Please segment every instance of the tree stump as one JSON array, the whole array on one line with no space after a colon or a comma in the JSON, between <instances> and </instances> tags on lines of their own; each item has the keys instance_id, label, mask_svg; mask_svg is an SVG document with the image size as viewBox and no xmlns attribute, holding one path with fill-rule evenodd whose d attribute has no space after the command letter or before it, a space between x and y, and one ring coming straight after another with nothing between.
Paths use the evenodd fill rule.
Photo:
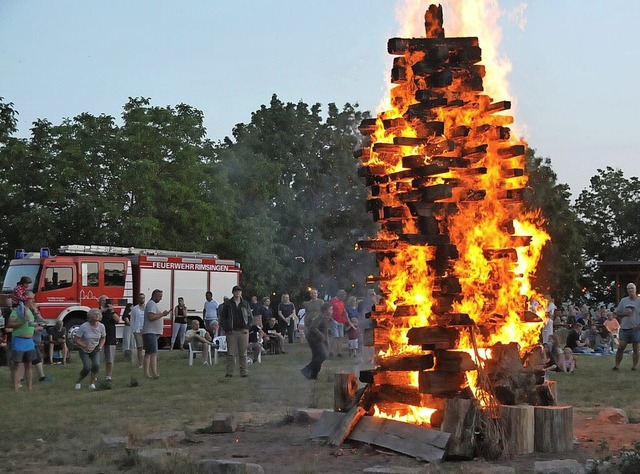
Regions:
<instances>
[{"instance_id":1,"label":"tree stump","mask_svg":"<svg viewBox=\"0 0 640 474\"><path fill-rule=\"evenodd\" d=\"M503 425L505 436L505 452L515 455L526 454L534 453L534 435L535 431L534 412L534 407L530 405L517 405L513 406L501 405L501 421Z\"/></svg>"},{"instance_id":2,"label":"tree stump","mask_svg":"<svg viewBox=\"0 0 640 474\"><path fill-rule=\"evenodd\" d=\"M334 411L339 412L348 412L354 405L356 401L356 393L358 389L358 384L356 375L352 373L343 372L334 374Z\"/></svg>"},{"instance_id":3,"label":"tree stump","mask_svg":"<svg viewBox=\"0 0 640 474\"><path fill-rule=\"evenodd\" d=\"M573 408L570 406L534 406L535 432L534 436L535 440L534 444L536 452L545 452L559 453L572 451L573 447Z\"/></svg>"},{"instance_id":4,"label":"tree stump","mask_svg":"<svg viewBox=\"0 0 640 474\"><path fill-rule=\"evenodd\" d=\"M477 410L476 401L472 399L447 399L441 430L451 434L446 446L445 453L445 459L471 460L474 458L476 446L474 432L475 431L474 422Z\"/></svg>"}]
</instances>

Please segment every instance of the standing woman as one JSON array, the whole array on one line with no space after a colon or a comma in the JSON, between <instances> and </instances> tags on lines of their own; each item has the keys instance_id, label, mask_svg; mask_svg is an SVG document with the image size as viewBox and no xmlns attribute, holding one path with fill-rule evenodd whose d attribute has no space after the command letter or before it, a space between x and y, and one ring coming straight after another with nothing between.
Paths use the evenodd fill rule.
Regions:
<instances>
[{"instance_id":1,"label":"standing woman","mask_svg":"<svg viewBox=\"0 0 640 474\"><path fill-rule=\"evenodd\" d=\"M127 303L122 314L122 321L124 324L122 336L122 346L124 354L126 359L132 360L132 354L135 346L131 324L131 314L133 303Z\"/></svg>"},{"instance_id":2,"label":"standing woman","mask_svg":"<svg viewBox=\"0 0 640 474\"><path fill-rule=\"evenodd\" d=\"M187 328L187 308L182 297L178 297L178 305L174 308L173 315L173 326L170 350L173 350L176 339L179 339L179 346L180 350L184 350L185 337Z\"/></svg>"},{"instance_id":3,"label":"standing woman","mask_svg":"<svg viewBox=\"0 0 640 474\"><path fill-rule=\"evenodd\" d=\"M296 326L295 306L290 300L289 294L284 293L278 306L278 317L281 329L281 334L288 337L288 342L293 343Z\"/></svg>"},{"instance_id":4,"label":"standing woman","mask_svg":"<svg viewBox=\"0 0 640 474\"><path fill-rule=\"evenodd\" d=\"M100 366L100 352L105 343L106 337L106 330L104 325L100 322L102 315L100 309L94 308L89 311L87 315L87 322L83 323L74 334L74 342L79 348L79 353L83 366L74 389L80 390L82 381L91 371L91 380L90 389L95 390L96 388L95 384Z\"/></svg>"}]
</instances>

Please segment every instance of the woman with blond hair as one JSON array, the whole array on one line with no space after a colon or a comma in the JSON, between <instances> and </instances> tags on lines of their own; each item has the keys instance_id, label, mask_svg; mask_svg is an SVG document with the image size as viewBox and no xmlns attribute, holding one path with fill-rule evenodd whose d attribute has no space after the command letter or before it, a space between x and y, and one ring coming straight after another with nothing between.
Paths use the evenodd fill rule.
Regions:
<instances>
[{"instance_id":1,"label":"woman with blond hair","mask_svg":"<svg viewBox=\"0 0 640 474\"><path fill-rule=\"evenodd\" d=\"M101 323L102 315L100 309L94 308L89 311L87 315L87 322L83 323L74 334L74 341L79 349L79 353L83 366L75 386L75 390L80 390L82 381L91 371L91 382L89 388L95 390L95 385L100 367L100 352L105 343L106 337L106 331L105 326Z\"/></svg>"}]
</instances>

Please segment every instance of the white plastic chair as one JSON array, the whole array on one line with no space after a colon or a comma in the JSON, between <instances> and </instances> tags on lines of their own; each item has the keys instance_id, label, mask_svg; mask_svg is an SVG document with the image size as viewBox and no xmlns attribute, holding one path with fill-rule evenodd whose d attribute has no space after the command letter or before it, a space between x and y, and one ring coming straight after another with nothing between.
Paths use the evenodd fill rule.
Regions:
<instances>
[{"instance_id":1,"label":"white plastic chair","mask_svg":"<svg viewBox=\"0 0 640 474\"><path fill-rule=\"evenodd\" d=\"M195 350L192 345L192 343L188 343L189 357L188 362L189 360L189 366L193 365L194 354L202 354L204 358L206 356L205 361L207 360L211 360L211 348L212 346L208 344L204 345L204 350ZM207 354L205 356L205 352L206 350Z\"/></svg>"},{"instance_id":2,"label":"white plastic chair","mask_svg":"<svg viewBox=\"0 0 640 474\"><path fill-rule=\"evenodd\" d=\"M218 354L221 353L227 354L227 345L226 336L218 336L213 339L213 346L214 352L213 363L216 364L218 363Z\"/></svg>"}]
</instances>

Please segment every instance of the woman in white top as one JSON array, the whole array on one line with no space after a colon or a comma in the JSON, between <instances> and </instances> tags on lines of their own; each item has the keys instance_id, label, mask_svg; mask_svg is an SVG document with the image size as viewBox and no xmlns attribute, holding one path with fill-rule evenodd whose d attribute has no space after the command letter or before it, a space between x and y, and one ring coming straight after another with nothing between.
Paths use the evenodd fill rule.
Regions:
<instances>
[{"instance_id":1,"label":"woman in white top","mask_svg":"<svg viewBox=\"0 0 640 474\"><path fill-rule=\"evenodd\" d=\"M100 351L105 344L106 334L106 330L104 326L100 321L102 317L102 313L99 309L95 308L89 311L87 315L87 322L83 323L74 334L74 341L79 349L79 353L83 366L74 389L78 390L81 389L81 382L91 371L91 380L90 389L95 390L96 388L95 384L100 366Z\"/></svg>"}]
</instances>

